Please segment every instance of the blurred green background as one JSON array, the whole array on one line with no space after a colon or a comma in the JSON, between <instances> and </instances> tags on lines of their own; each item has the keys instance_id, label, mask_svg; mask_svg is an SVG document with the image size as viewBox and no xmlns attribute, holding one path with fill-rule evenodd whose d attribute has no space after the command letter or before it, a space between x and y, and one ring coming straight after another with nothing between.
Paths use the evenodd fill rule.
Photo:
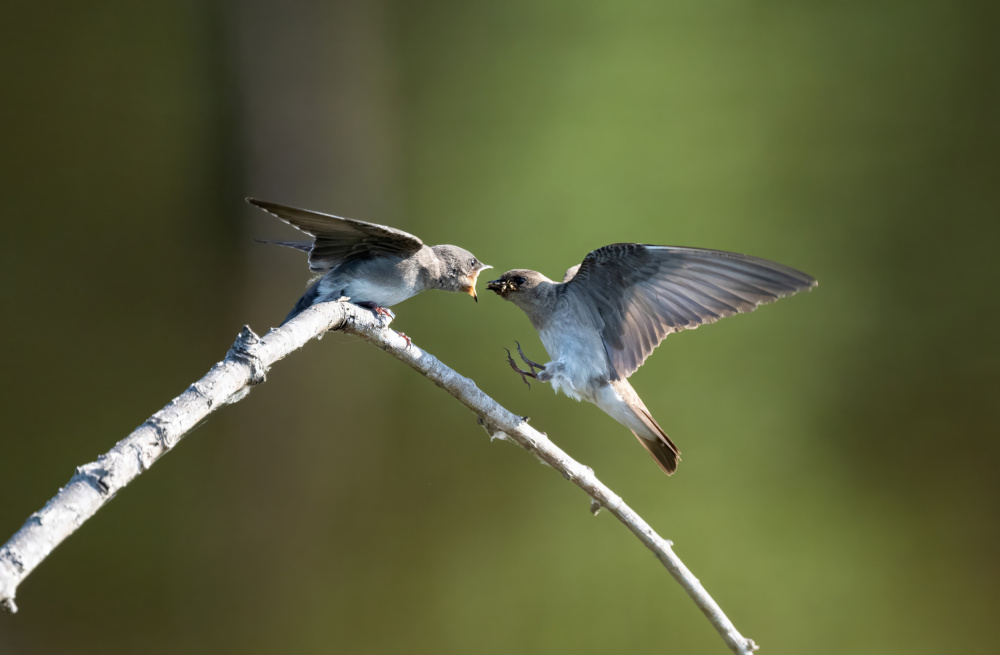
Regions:
<instances>
[{"instance_id":1,"label":"blurred green background","mask_svg":"<svg viewBox=\"0 0 1000 655\"><path fill-rule=\"evenodd\" d=\"M106 450L220 360L245 322L261 332L281 321L309 276L302 254L257 244L253 237L290 237L290 230L242 201L246 195L392 224L434 243L460 243L497 268L531 267L556 277L595 247L623 240L745 251L801 268L821 280L816 290L697 331L671 336L632 381L685 456L677 476L665 478L627 431L596 409L521 383L506 366L503 348L518 338L536 360L545 354L523 314L490 295L425 294L398 307L395 325L587 464L668 539L741 630L770 653L993 653L1000 600L996 292L1000 197L1000 5L985 0L818 4L789 2L235 2L7 3L3 8L0 287L4 315L0 539L6 539L83 464ZM607 513L592 518L585 495L516 447L489 440L466 409L388 355L344 335L332 334L280 363L245 401L220 411L58 549L19 589L20 614L0 617L0 651L7 653L493 653L726 652L714 630L651 555Z\"/></svg>"}]
</instances>

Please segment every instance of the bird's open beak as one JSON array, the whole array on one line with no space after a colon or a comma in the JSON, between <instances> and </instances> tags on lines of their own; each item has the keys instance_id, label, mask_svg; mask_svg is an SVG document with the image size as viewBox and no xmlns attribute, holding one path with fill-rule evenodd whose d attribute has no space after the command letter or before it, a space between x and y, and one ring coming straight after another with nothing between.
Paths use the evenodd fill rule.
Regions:
<instances>
[{"instance_id":1,"label":"bird's open beak","mask_svg":"<svg viewBox=\"0 0 1000 655\"><path fill-rule=\"evenodd\" d=\"M494 268L489 265L482 265L480 268L468 276L469 284L465 291L469 295L473 297L474 301L478 302L478 299L475 286L478 278L479 273L483 270Z\"/></svg>"}]
</instances>

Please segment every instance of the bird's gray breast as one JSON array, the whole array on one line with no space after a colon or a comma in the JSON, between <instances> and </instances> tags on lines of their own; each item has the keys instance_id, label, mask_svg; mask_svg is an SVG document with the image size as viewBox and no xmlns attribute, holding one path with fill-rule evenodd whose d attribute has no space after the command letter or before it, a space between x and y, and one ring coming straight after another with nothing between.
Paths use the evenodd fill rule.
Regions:
<instances>
[{"instance_id":1,"label":"bird's gray breast","mask_svg":"<svg viewBox=\"0 0 1000 655\"><path fill-rule=\"evenodd\" d=\"M403 257L387 255L342 264L324 276L320 283L319 290L320 300L336 300L346 295L353 302L373 302L384 307L389 307L399 303L426 289L426 272L420 257L415 256Z\"/></svg>"},{"instance_id":2,"label":"bird's gray breast","mask_svg":"<svg viewBox=\"0 0 1000 655\"><path fill-rule=\"evenodd\" d=\"M535 325L545 349L553 359L552 386L557 391L561 390L571 397L595 402L594 394L598 388L607 383L610 375L610 365L599 329L591 313L585 308L569 301L565 298L558 298L552 311Z\"/></svg>"}]
</instances>

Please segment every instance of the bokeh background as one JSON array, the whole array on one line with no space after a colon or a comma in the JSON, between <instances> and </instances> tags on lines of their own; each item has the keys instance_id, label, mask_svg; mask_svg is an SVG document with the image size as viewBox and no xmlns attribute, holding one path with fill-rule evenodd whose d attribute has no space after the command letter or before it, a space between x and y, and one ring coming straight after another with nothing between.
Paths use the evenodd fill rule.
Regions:
<instances>
[{"instance_id":1,"label":"bokeh background","mask_svg":"<svg viewBox=\"0 0 1000 655\"><path fill-rule=\"evenodd\" d=\"M395 325L586 463L668 538L743 633L772 653L993 653L1000 600L997 294L1000 193L1000 6L987 0L811 3L771 1L706 3L648 2L215 2L5 2L0 113L0 272L4 330L0 452L0 532L5 540L83 464L103 452L220 360L245 322L261 333L281 320L309 278L302 254L254 243L254 237L289 237L290 230L242 201L248 195L399 226L432 243L460 243L497 268L532 267L556 277L595 247L624 240L746 251L800 268L820 279L819 289L703 329L669 337L632 382L685 455L677 476L664 478L627 431L596 409L521 383L506 366L503 348L518 339L537 360L544 352L523 314L495 298L429 293L399 306ZM344 335L333 334L286 359L242 403L221 410L58 549L19 589L20 614L0 617L0 652L13 655L56 653L493 653L726 652L714 630L650 554L609 515L590 516L585 495L514 446L490 441L467 410L391 357Z\"/></svg>"}]
</instances>

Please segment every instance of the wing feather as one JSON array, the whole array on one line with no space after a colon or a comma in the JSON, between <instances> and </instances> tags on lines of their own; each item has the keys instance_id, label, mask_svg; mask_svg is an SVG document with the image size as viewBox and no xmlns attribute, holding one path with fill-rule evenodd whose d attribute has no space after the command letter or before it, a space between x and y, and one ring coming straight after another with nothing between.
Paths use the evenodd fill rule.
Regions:
<instances>
[{"instance_id":1,"label":"wing feather","mask_svg":"<svg viewBox=\"0 0 1000 655\"><path fill-rule=\"evenodd\" d=\"M764 259L722 251L629 243L611 245L591 252L565 284L565 293L577 296L594 314L615 373L621 380L632 374L668 334L719 320L724 317L751 311L758 306L816 285L815 279L795 269Z\"/></svg>"},{"instance_id":2,"label":"wing feather","mask_svg":"<svg viewBox=\"0 0 1000 655\"><path fill-rule=\"evenodd\" d=\"M415 236L395 228L363 221L335 216L247 197L247 201L314 238L313 244L308 248L310 269L319 272L330 270L348 259L366 258L383 254L411 254L423 248L423 242ZM287 242L280 244L307 250L300 245Z\"/></svg>"}]
</instances>

